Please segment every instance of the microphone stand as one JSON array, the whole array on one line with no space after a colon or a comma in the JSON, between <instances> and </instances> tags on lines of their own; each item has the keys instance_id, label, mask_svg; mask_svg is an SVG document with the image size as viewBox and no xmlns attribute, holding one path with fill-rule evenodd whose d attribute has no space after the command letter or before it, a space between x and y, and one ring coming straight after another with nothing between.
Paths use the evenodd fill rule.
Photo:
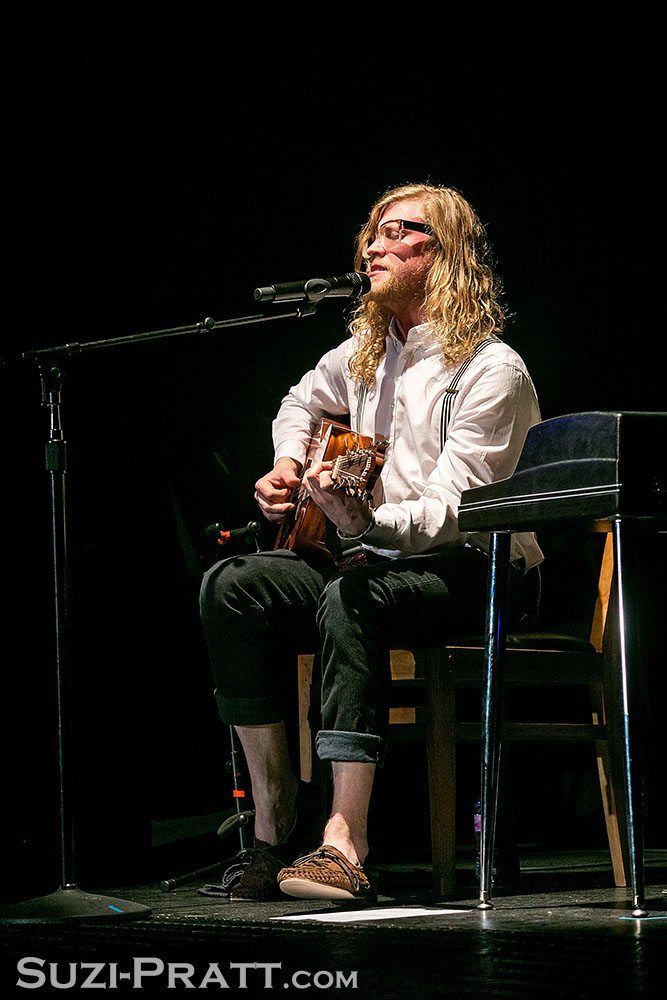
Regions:
<instances>
[{"instance_id":1,"label":"microphone stand","mask_svg":"<svg viewBox=\"0 0 667 1000\"><path fill-rule=\"evenodd\" d=\"M67 520L65 478L67 463L67 451L61 416L63 375L62 362L66 357L95 350L201 333L286 318L299 318L314 314L322 295L319 290L315 295L303 294L303 302L289 312L253 315L217 321L209 317L193 325L178 327L83 343L72 343L24 352L18 359L37 364L42 388L41 406L49 411L49 427L45 450L45 466L50 478L52 555L57 699L58 817L60 864L60 887L52 893L0 908L0 923L36 923L120 917L124 918L145 916L151 912L148 906L130 901L81 891L76 882L74 819L68 752L72 726L69 697L71 685L67 621L68 563L67 554Z\"/></svg>"}]
</instances>

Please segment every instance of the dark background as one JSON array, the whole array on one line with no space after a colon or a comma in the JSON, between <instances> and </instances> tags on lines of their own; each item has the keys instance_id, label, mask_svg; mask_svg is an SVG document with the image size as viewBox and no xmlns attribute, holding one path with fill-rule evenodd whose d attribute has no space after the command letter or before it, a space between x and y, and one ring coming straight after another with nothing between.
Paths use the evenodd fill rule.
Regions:
<instances>
[{"instance_id":1,"label":"dark background","mask_svg":"<svg viewBox=\"0 0 667 1000\"><path fill-rule=\"evenodd\" d=\"M6 295L0 378L5 464L3 646L7 829L10 869L41 886L54 873L55 722L49 495L42 451L48 428L36 367L19 359L26 349L100 340L254 314L256 285L334 274L351 269L354 236L376 197L389 187L412 180L459 187L486 223L513 317L506 335L532 371L545 418L578 411L665 409L662 366L662 79L658 32L649 16L633 15L616 28L589 11L546 23L456 23L443 15L417 19L413 29L357 25L357 13L308 15L299 23L192 15L183 21L120 9L94 22L51 15L9 24L4 104ZM75 354L64 361L63 417L69 464L67 477L71 590L69 636L74 682L77 805L83 872L98 879L123 874L146 846L151 819L226 809L230 786L197 611L198 575L217 554L203 531L213 521L235 528L254 518L253 481L271 465L270 423L285 389L345 334L341 304L331 301L310 317Z\"/></svg>"}]
</instances>

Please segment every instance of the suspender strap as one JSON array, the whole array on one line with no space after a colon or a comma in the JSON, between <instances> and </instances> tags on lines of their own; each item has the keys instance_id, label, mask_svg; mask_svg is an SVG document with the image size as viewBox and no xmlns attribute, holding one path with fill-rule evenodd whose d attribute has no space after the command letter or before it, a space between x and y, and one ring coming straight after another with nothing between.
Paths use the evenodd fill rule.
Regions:
<instances>
[{"instance_id":1,"label":"suspender strap","mask_svg":"<svg viewBox=\"0 0 667 1000\"><path fill-rule=\"evenodd\" d=\"M499 338L493 334L479 343L475 349L456 371L448 388L445 389L440 425L440 448L444 450L452 410L460 382L475 358L483 350L492 342L499 342Z\"/></svg>"}]
</instances>

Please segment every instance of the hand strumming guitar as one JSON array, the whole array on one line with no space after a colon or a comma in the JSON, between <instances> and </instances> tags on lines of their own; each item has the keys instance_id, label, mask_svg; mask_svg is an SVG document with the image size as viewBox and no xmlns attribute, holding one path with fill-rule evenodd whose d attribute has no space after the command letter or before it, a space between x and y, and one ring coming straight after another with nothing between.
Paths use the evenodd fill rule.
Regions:
<instances>
[{"instance_id":1,"label":"hand strumming guitar","mask_svg":"<svg viewBox=\"0 0 667 1000\"><path fill-rule=\"evenodd\" d=\"M286 457L278 459L273 470L258 480L255 485L255 492L254 496L264 516L271 521L283 521L294 508L294 503L289 499L301 482L298 473L301 467L295 460Z\"/></svg>"}]
</instances>

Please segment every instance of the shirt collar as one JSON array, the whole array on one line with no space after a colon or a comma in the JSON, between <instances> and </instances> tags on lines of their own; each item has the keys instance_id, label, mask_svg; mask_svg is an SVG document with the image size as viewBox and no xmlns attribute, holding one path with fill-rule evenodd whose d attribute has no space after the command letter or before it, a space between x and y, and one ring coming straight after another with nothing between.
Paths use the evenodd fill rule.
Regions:
<instances>
[{"instance_id":1,"label":"shirt collar","mask_svg":"<svg viewBox=\"0 0 667 1000\"><path fill-rule=\"evenodd\" d=\"M429 323L423 323L410 328L407 335L405 343L411 343L415 345L419 343L427 344L431 339L431 328ZM399 348L404 346L402 341L398 335L396 329L396 319L392 316L388 330L388 338L394 341Z\"/></svg>"},{"instance_id":2,"label":"shirt collar","mask_svg":"<svg viewBox=\"0 0 667 1000\"><path fill-rule=\"evenodd\" d=\"M429 323L421 323L417 326L411 326L405 339L406 344L410 340L428 340L431 328ZM392 315L387 333L390 338L396 341L399 345L403 346L403 342L396 331L396 318Z\"/></svg>"}]
</instances>

